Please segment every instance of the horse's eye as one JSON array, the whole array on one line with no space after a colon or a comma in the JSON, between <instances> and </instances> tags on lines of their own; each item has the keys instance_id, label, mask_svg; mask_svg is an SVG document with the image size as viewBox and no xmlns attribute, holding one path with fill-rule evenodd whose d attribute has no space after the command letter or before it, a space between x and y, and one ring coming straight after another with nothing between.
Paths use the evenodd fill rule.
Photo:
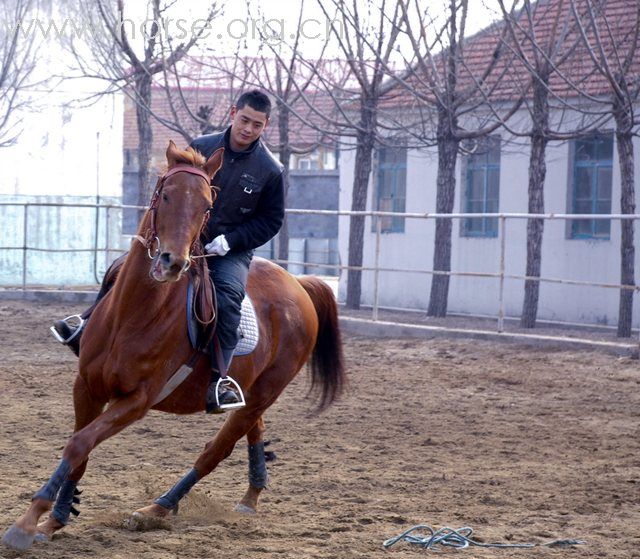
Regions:
<instances>
[{"instance_id":1,"label":"horse's eye","mask_svg":"<svg viewBox=\"0 0 640 559\"><path fill-rule=\"evenodd\" d=\"M168 202L168 198L166 194L163 193L163 197L162 195L164 201L167 202Z\"/></svg>"}]
</instances>

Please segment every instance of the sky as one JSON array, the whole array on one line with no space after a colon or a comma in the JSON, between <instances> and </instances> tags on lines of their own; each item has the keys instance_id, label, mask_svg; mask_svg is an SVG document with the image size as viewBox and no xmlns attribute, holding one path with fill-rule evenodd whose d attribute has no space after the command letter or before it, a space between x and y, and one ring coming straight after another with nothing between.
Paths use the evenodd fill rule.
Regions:
<instances>
[{"instance_id":1,"label":"sky","mask_svg":"<svg viewBox=\"0 0 640 559\"><path fill-rule=\"evenodd\" d=\"M275 33L274 39L269 40L269 45L291 44L297 33L302 34L301 46L306 56L311 58L340 56L340 51L336 45L330 45L328 49L323 49L325 41L330 35L331 21L335 18L336 8L333 0L250 0L246 2L228 1L221 5L220 13L214 20L210 29L206 30L207 37L203 44L205 51L231 55L240 47L249 57L268 52L265 36ZM178 0L166 19L165 29L169 35L178 37L198 30L208 10L210 2L199 0L188 3ZM496 0L469 0L468 35L474 33L490 23L496 16L498 5ZM148 16L144 10L146 2L134 2L129 1L126 15L135 23L138 39L143 38L139 30ZM438 18L445 12L446 0L420 0L420 4L428 9L431 17ZM385 13L391 15L397 2L389 0L379 0L378 6L385 2ZM356 0L361 16L366 20L367 2ZM355 0L348 0L348 6ZM377 22L377 14L372 19Z\"/></svg>"},{"instance_id":2,"label":"sky","mask_svg":"<svg viewBox=\"0 0 640 559\"><path fill-rule=\"evenodd\" d=\"M285 53L299 34L301 52L308 59L344 57L331 31L332 24L336 25L342 39L352 31L341 27L335 4L338 0L247 0L243 2L224 0L218 4L217 14L208 25L204 19L211 7L211 0L162 0L161 4L170 6L159 18L149 12L149 1L125 0L124 22L122 27L130 38L134 49L141 57L154 20L158 20L162 39L170 38L174 46L188 41L195 33L202 32L204 37L191 52L192 54L232 56L238 52L244 56L272 56L272 48ZM89 17L89 10L80 2L69 0L48 0L54 8L40 11L35 22L32 15L21 22L21 30L39 43L43 43L43 52L48 52L52 62L64 57L62 46L70 37L99 35L107 38L106 44L113 43L107 29L97 16ZM498 0L469 0L469 14L467 22L467 37L488 25L497 16ZM379 16L375 8L367 18L368 4L366 0L344 0L349 9L356 3L361 20L360 29L367 29L367 19L377 32ZM448 0L409 0L415 2L441 25ZM390 17L399 4L394 0L373 0L373 6L384 6L385 15ZM401 37L398 43L404 56L396 55L396 63L404 58L409 59L412 51L408 39ZM12 26L10 11L2 9L0 13L0 26ZM413 28L418 28L418 19L415 12L411 14ZM97 6L89 0L83 0L87 6ZM115 0L105 0L106 5L115 4Z\"/></svg>"}]
</instances>

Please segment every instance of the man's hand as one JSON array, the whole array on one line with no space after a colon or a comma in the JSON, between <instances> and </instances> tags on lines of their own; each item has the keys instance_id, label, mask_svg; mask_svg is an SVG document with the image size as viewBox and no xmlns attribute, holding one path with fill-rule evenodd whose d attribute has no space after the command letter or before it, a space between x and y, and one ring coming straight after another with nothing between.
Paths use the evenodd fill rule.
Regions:
<instances>
[{"instance_id":1,"label":"man's hand","mask_svg":"<svg viewBox=\"0 0 640 559\"><path fill-rule=\"evenodd\" d=\"M209 243L205 245L205 251L209 254L221 256L225 255L229 252L230 248L228 243L224 235L220 235L215 238Z\"/></svg>"}]
</instances>

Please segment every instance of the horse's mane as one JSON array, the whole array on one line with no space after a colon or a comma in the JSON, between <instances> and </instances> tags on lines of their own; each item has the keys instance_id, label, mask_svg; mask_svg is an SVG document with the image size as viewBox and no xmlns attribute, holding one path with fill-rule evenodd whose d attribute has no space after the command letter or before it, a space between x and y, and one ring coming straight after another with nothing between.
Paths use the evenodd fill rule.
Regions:
<instances>
[{"instance_id":1,"label":"horse's mane","mask_svg":"<svg viewBox=\"0 0 640 559\"><path fill-rule=\"evenodd\" d=\"M175 156L175 164L188 164L196 167L203 168L206 162L206 158L199 152L190 146L183 150L178 149L174 150L172 155ZM168 166L165 170L165 173L168 169Z\"/></svg>"}]
</instances>

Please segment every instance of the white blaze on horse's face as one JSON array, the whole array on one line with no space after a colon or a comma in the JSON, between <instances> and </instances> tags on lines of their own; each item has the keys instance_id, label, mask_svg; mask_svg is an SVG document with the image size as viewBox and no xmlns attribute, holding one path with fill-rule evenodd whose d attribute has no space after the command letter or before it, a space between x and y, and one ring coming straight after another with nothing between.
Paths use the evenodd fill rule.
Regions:
<instances>
[{"instance_id":1,"label":"white blaze on horse's face","mask_svg":"<svg viewBox=\"0 0 640 559\"><path fill-rule=\"evenodd\" d=\"M211 191L210 187L201 177L187 173L181 172L168 178L163 186L158 205L156 220L157 236L160 244L156 255L153 259L150 272L151 277L157 281L164 282L173 282L178 281L184 272L189 268L191 249L201 230L206 214L212 203Z\"/></svg>"}]
</instances>

